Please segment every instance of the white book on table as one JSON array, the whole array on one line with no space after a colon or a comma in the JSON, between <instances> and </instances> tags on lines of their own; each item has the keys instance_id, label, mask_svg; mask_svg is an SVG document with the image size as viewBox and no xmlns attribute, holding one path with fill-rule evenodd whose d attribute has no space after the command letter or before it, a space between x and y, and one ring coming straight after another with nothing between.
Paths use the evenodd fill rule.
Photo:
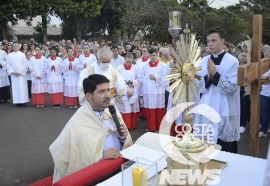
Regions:
<instances>
[{"instance_id":1,"label":"white book on table","mask_svg":"<svg viewBox=\"0 0 270 186\"><path fill-rule=\"evenodd\" d=\"M133 160L138 157L139 158L158 163L157 164L157 170L158 172L162 170L166 167L167 167L167 160L166 162L167 155L164 151L159 141L159 137L160 136L155 133L148 132L143 135L131 146L127 148L122 150L120 153L121 153L123 157L129 160ZM121 172L107 180L97 185L101 186L105 186L112 185L122 186L122 174ZM169 135L168 138L172 138ZM150 176L152 175L147 175Z\"/></svg>"}]
</instances>

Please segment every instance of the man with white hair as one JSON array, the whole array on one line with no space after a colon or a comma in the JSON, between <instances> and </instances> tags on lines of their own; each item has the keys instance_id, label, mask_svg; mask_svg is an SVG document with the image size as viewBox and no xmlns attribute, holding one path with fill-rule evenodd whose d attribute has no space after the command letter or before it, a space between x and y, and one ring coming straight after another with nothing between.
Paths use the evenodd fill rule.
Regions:
<instances>
[{"instance_id":1,"label":"man with white hair","mask_svg":"<svg viewBox=\"0 0 270 186\"><path fill-rule=\"evenodd\" d=\"M92 74L100 74L105 76L110 80L111 96L115 99L111 99L114 104L116 100L117 101L122 104L122 99L121 101L122 96L127 94L127 86L125 82L119 72L110 64L112 56L112 53L110 49L111 48L105 47L102 48L101 47L97 53L97 55L98 61L93 63L82 71L80 74L78 85L79 101L81 105L85 105L85 95L83 91L83 88L82 83L85 78Z\"/></svg>"}]
</instances>

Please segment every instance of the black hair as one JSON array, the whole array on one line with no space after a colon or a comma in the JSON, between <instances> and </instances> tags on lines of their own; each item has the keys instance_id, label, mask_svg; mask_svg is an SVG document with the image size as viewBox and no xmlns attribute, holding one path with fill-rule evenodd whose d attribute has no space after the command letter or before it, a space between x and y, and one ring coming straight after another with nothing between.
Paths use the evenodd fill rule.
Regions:
<instances>
[{"instance_id":1,"label":"black hair","mask_svg":"<svg viewBox=\"0 0 270 186\"><path fill-rule=\"evenodd\" d=\"M206 34L207 36L214 33L220 34L219 35L221 39L226 39L226 33L221 27L215 26L217 27L212 27L207 30Z\"/></svg>"},{"instance_id":2,"label":"black hair","mask_svg":"<svg viewBox=\"0 0 270 186\"><path fill-rule=\"evenodd\" d=\"M50 48L50 52L51 50L55 50L57 53L58 51L57 47L53 46L51 46Z\"/></svg>"},{"instance_id":3,"label":"black hair","mask_svg":"<svg viewBox=\"0 0 270 186\"><path fill-rule=\"evenodd\" d=\"M104 83L108 83L111 81L104 76L99 74L93 74L91 75L90 75L86 78L83 80L83 85L84 93L87 94L85 93L90 93L92 94L96 89L97 85L99 85Z\"/></svg>"},{"instance_id":4,"label":"black hair","mask_svg":"<svg viewBox=\"0 0 270 186\"><path fill-rule=\"evenodd\" d=\"M117 49L118 49L118 46L114 45L116 46L112 46L112 50Z\"/></svg>"},{"instance_id":5,"label":"black hair","mask_svg":"<svg viewBox=\"0 0 270 186\"><path fill-rule=\"evenodd\" d=\"M157 54L157 49L155 48L150 48L148 53L151 54L155 53L156 52Z\"/></svg>"}]
</instances>

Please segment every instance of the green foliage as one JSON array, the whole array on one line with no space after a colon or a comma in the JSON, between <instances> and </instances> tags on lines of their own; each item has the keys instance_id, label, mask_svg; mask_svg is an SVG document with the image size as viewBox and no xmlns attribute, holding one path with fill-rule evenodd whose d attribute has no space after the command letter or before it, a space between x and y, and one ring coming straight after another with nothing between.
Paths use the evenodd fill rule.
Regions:
<instances>
[{"instance_id":1,"label":"green foliage","mask_svg":"<svg viewBox=\"0 0 270 186\"><path fill-rule=\"evenodd\" d=\"M238 16L240 17L246 22L250 23L249 31L249 35L252 35L252 15L255 14L261 14L263 17L263 35L262 39L264 43L270 43L270 13L269 15L270 9L270 3L269 1L251 0L242 0L244 1L240 1L240 3L234 6L230 7L227 8L232 11L233 11L232 8L236 8L235 9L236 12L238 7Z\"/></svg>"},{"instance_id":2,"label":"green foliage","mask_svg":"<svg viewBox=\"0 0 270 186\"><path fill-rule=\"evenodd\" d=\"M41 43L43 40L42 30L42 26L39 24L34 28L35 30L34 35L33 36L36 42Z\"/></svg>"},{"instance_id":3,"label":"green foliage","mask_svg":"<svg viewBox=\"0 0 270 186\"><path fill-rule=\"evenodd\" d=\"M123 33L128 35L131 41L138 32L142 33L147 40L159 42L170 42L171 38L168 32L168 16L169 12L178 10L182 12L182 28L187 22L191 27L192 32L196 32L198 37L202 37L206 30L212 26L222 26L227 32L227 42L236 43L245 39L243 35L251 35L252 29L252 15L258 13L263 15L263 42L270 43L270 1L252 0L241 0L238 4L225 8L217 9L209 7L206 0L182 0L180 5L177 0L82 0L23 0L2 0L0 3L0 28L7 31L6 24L9 20L12 24L16 24L18 19L23 19L29 22L35 16L40 15L44 18L43 23L38 29L37 33L40 37L49 22L46 18L50 15L55 15L59 17L63 20L63 38L70 38L77 37L82 38L93 37L98 34L108 31L110 36L118 36ZM205 27L203 25L205 19Z\"/></svg>"},{"instance_id":4,"label":"green foliage","mask_svg":"<svg viewBox=\"0 0 270 186\"><path fill-rule=\"evenodd\" d=\"M31 5L31 0L23 0L25 1L17 0L4 0L0 1L0 30L2 33L2 38L4 39L8 39L9 36L8 31L8 27L7 23L10 22L14 25L17 23L18 19L23 19L28 20L28 15L32 8Z\"/></svg>"},{"instance_id":5,"label":"green foliage","mask_svg":"<svg viewBox=\"0 0 270 186\"><path fill-rule=\"evenodd\" d=\"M30 12L32 8L31 5L31 0L23 0L25 1L17 0L4 0L0 2L0 23L9 21L13 24L16 24L19 18L20 19L27 19L27 18L29 14L29 10Z\"/></svg>"},{"instance_id":6,"label":"green foliage","mask_svg":"<svg viewBox=\"0 0 270 186\"><path fill-rule=\"evenodd\" d=\"M224 8L220 8L222 9L216 10L215 12L207 14L206 27L207 28L209 28L213 26L219 26L223 28L226 32L227 36L226 38L227 42L228 42L236 44L248 38L244 38L242 34L250 34L250 28L252 27L251 22L246 22L242 19L232 12Z\"/></svg>"},{"instance_id":7,"label":"green foliage","mask_svg":"<svg viewBox=\"0 0 270 186\"><path fill-rule=\"evenodd\" d=\"M87 34L91 25L89 24L93 18L99 15L100 15L102 7L104 6L105 0L66 0L70 2L68 2L65 10L63 9L60 11L56 11L57 14L64 20L63 27L68 27L64 25L66 24L69 25L71 21L72 23L73 21L73 26L77 27L76 28L76 34L79 39L80 39L85 35ZM70 32L69 35L75 35L69 31L64 30L62 35L69 34L66 32ZM84 31L84 33L81 32Z\"/></svg>"}]
</instances>

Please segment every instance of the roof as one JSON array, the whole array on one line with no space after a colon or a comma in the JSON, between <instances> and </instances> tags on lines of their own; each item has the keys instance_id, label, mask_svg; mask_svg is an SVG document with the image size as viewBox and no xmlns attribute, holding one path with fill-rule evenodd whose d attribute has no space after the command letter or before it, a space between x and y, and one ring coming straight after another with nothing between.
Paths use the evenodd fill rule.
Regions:
<instances>
[{"instance_id":1,"label":"roof","mask_svg":"<svg viewBox=\"0 0 270 186\"><path fill-rule=\"evenodd\" d=\"M31 36L36 32L34 28L35 27L27 26L15 26L13 27L12 28L12 29L14 33L14 35L18 36L18 35L22 36L23 35L27 36ZM56 36L61 35L62 33L62 27L48 27L47 30L47 35Z\"/></svg>"}]
</instances>

